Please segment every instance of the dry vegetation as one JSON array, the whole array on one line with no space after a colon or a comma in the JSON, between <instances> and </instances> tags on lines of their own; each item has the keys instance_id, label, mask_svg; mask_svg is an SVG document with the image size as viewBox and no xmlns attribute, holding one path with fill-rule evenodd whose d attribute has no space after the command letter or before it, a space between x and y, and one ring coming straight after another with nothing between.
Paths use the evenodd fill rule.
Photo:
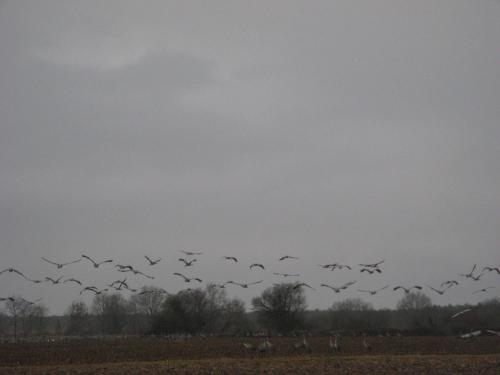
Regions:
<instances>
[{"instance_id":1,"label":"dry vegetation","mask_svg":"<svg viewBox=\"0 0 500 375\"><path fill-rule=\"evenodd\" d=\"M27 374L66 373L89 374L93 373L116 374L162 373L187 374L258 374L263 373L296 374L314 373L379 374L401 372L412 374L423 373L468 374L477 373L500 374L500 339L496 337L482 337L470 340L464 340L453 337L370 337L374 349L370 354L365 351L360 337L345 337L342 342L342 354L329 353L328 337L312 337L308 339L314 350L312 354L294 353L291 348L295 338L275 338L271 340L277 349L274 353L262 355L245 352L238 338L201 338L179 341L169 341L155 338L101 339L74 340L48 343L34 343L0 344L0 374ZM244 340L257 343L258 339Z\"/></svg>"}]
</instances>

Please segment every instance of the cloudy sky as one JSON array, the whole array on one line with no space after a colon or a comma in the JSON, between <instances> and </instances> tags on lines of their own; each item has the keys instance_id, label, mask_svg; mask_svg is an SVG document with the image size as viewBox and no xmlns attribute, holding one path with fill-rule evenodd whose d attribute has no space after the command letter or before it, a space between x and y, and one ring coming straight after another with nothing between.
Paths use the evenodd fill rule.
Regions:
<instances>
[{"instance_id":1,"label":"cloudy sky","mask_svg":"<svg viewBox=\"0 0 500 375\"><path fill-rule=\"evenodd\" d=\"M156 277L153 283L175 293L186 285L171 273L178 271L215 282L264 280L263 284L243 292L239 287L228 287L228 294L248 301L278 279L272 272L301 273L300 279L317 287L323 282L337 284L356 279L359 283L340 296L323 289L306 292L310 308L325 308L344 297L362 297L380 307L393 307L401 295L388 291L376 297L363 296L355 289L414 283L436 285L471 269L472 265L500 265L500 1L493 1L245 1L0 1L0 268L15 267L31 277L74 276L98 287L121 276L108 264L96 270L84 261L59 270L40 260L41 255L65 263L83 254L132 264ZM52 313L61 313L80 292L75 286L34 285L10 273L0 274L0 297L16 293L32 299L41 297ZM498 275L489 274L479 282L466 282L442 297L425 290L435 303L475 303L489 297L470 293L481 287L498 284ZM355 271L321 271L316 264L338 262L352 265L386 259L382 275L364 276ZM204 251L194 268L184 269L177 260L180 250ZM146 265L143 254L165 259L153 268ZM264 262L267 271L248 270L249 263ZM284 253L300 257L298 261L277 262ZM220 258L224 255L236 255L241 261L234 265ZM149 281L130 275L134 287ZM500 296L500 286L489 295Z\"/></svg>"}]
</instances>

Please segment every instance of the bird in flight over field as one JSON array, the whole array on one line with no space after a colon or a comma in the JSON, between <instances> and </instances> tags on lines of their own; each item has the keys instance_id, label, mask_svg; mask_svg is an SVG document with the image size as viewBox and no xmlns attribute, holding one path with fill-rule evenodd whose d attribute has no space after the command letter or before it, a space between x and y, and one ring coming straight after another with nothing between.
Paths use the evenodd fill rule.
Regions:
<instances>
[{"instance_id":1,"label":"bird in flight over field","mask_svg":"<svg viewBox=\"0 0 500 375\"><path fill-rule=\"evenodd\" d=\"M59 270L60 269L65 266L71 264L76 263L81 261L81 258L70 262L62 263L58 263L50 260L44 257L41 257L41 259L48 263L49 263L56 266Z\"/></svg>"},{"instance_id":2,"label":"bird in flight over field","mask_svg":"<svg viewBox=\"0 0 500 375\"><path fill-rule=\"evenodd\" d=\"M104 260L100 262L97 262L93 260L93 259L86 255L82 254L82 258L88 259L93 265L96 269L97 268L102 264L106 263L110 263L114 261L111 259Z\"/></svg>"},{"instance_id":3,"label":"bird in flight over field","mask_svg":"<svg viewBox=\"0 0 500 375\"><path fill-rule=\"evenodd\" d=\"M153 260L149 257L145 255L146 256L144 256L147 261L148 261L151 266L155 265L160 262L162 258L159 258L155 260Z\"/></svg>"}]
</instances>

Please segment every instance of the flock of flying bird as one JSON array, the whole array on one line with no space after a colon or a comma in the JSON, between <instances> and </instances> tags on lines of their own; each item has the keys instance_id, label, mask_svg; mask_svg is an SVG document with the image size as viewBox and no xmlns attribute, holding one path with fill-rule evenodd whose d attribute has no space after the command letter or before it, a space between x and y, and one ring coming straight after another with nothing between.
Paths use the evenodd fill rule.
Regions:
<instances>
[{"instance_id":1,"label":"flock of flying bird","mask_svg":"<svg viewBox=\"0 0 500 375\"><path fill-rule=\"evenodd\" d=\"M152 289L144 288L131 288L127 282L127 277L110 282L104 289L93 285L84 286L81 281L73 277L67 278L63 276L55 277L46 277L42 279L34 279L27 276L16 268L5 268L0 274L11 273L16 274L28 281L37 284L46 282L54 285L70 283L81 286L80 295L87 292L98 295L113 289L117 291L127 290L138 294L157 293L169 294L166 290L159 288ZM43 261L54 266L59 270L72 264L87 261L96 269L105 264L114 263L113 259L95 260L83 253L80 258L67 262L62 263L51 260L45 257L40 257ZM469 273L457 274L463 278L479 281L486 273L495 272L500 276L500 267L486 266L479 272L476 263ZM381 274L385 259L374 263L358 263L360 274ZM114 268L119 273L129 273L149 279L155 279L152 275L142 272L132 265L115 263ZM191 251L182 251L184 257L179 257L178 261L182 263L184 268L193 267L203 253ZM458 280L448 280L441 283L439 287L426 285L429 289L441 296L450 288L459 284ZM358 282L353 280L340 285L332 285L321 282L320 287L329 289L336 293L340 293ZM344 270L352 271L352 267L346 264L334 263L318 264L320 268L331 271ZM223 289L228 285L235 285L246 289L250 286L260 284L263 280L251 282L238 282L231 280L216 285ZM403 291L406 295L414 290L422 290L424 286L418 285L397 285L392 287L392 291ZM201 284L203 280L199 277L189 277L180 272L174 272L173 275L179 277L186 283L196 282ZM378 288L370 289L356 289L360 292L374 295L389 288L389 284ZM307 283L300 281L292 283L294 289L303 288L317 290ZM149 267L155 266L163 260L161 258L154 259L146 255L144 257ZM291 277L298 278L301 274L273 272L273 275L285 278ZM262 263L253 263L248 266L250 270L258 269L263 271L267 269ZM486 293L495 286L489 286L475 290L472 294ZM284 255L277 260L281 262L289 260L299 260L296 256ZM222 256L223 260L238 264L238 258L231 256ZM0 297L0 301L14 301L15 297ZM33 304L39 301L28 301L23 299L25 303Z\"/></svg>"}]
</instances>

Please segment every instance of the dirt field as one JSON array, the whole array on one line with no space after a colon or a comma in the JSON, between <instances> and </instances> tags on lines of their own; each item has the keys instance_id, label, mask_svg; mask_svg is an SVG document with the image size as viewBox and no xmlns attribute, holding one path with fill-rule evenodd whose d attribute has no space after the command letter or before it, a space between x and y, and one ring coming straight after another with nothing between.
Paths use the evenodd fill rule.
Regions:
<instances>
[{"instance_id":1,"label":"dirt field","mask_svg":"<svg viewBox=\"0 0 500 375\"><path fill-rule=\"evenodd\" d=\"M342 354L331 354L327 337L313 337L307 339L313 348L312 354L293 352L292 346L296 339L288 338L271 338L276 352L263 355L245 352L241 342L259 343L260 339L220 338L192 339L181 341L169 341L155 338L103 339L61 341L50 343L0 344L0 374L140 374L144 373L163 374L324 374L332 373L349 374L385 374L389 373L426 374L432 373L447 374L500 374L500 337L484 337L468 340L449 337L375 337L367 338L373 349L370 353L363 347L361 337L347 337L342 340Z\"/></svg>"}]
</instances>

